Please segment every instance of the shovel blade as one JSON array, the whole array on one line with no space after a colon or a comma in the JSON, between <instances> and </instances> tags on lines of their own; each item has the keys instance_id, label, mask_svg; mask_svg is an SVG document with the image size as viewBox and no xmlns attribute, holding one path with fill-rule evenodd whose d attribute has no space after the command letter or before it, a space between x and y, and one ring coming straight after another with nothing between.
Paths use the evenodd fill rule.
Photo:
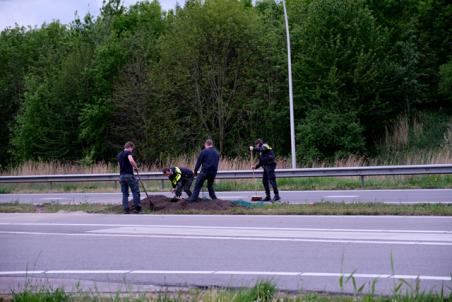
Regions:
<instances>
[{"instance_id":1,"label":"shovel blade","mask_svg":"<svg viewBox=\"0 0 452 302\"><path fill-rule=\"evenodd\" d=\"M260 196L252 196L251 199L251 201L261 201L262 199L262 197Z\"/></svg>"}]
</instances>

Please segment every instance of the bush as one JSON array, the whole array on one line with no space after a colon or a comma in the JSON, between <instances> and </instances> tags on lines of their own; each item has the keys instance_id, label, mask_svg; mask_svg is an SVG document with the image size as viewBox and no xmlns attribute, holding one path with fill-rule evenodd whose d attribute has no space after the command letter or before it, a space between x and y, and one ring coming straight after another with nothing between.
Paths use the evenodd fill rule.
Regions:
<instances>
[{"instance_id":1,"label":"bush","mask_svg":"<svg viewBox=\"0 0 452 302\"><path fill-rule=\"evenodd\" d=\"M273 298L276 292L276 286L272 283L268 281L260 281L256 283L256 284L251 290L250 288L249 297L249 301L261 301L265 302L268 301L272 301Z\"/></svg>"},{"instance_id":2,"label":"bush","mask_svg":"<svg viewBox=\"0 0 452 302\"><path fill-rule=\"evenodd\" d=\"M356 115L352 112L346 112L342 113L320 109L316 109L311 111L298 127L298 135L299 149L301 152L299 156L301 160L310 161L344 157L350 154L358 154L364 151L365 145L363 134L363 129Z\"/></svg>"},{"instance_id":3,"label":"bush","mask_svg":"<svg viewBox=\"0 0 452 302\"><path fill-rule=\"evenodd\" d=\"M14 293L13 291L12 298L12 302L64 302L70 300L70 296L63 289L59 288L55 290L42 288L36 291L31 290L27 289L19 293Z\"/></svg>"},{"instance_id":4,"label":"bush","mask_svg":"<svg viewBox=\"0 0 452 302\"><path fill-rule=\"evenodd\" d=\"M440 66L440 70L439 72L440 76L439 91L440 92L442 96L446 98L446 100L452 101L452 60L451 60L446 64Z\"/></svg>"}]
</instances>

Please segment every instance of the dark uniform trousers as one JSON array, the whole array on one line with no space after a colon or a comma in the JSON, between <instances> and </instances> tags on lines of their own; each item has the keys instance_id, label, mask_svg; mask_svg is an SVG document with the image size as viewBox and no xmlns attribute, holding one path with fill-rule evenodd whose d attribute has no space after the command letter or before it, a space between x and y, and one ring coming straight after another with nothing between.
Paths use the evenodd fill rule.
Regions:
<instances>
[{"instance_id":1,"label":"dark uniform trousers","mask_svg":"<svg viewBox=\"0 0 452 302\"><path fill-rule=\"evenodd\" d=\"M272 187L275 195L278 195L279 193L277 186L276 179L275 171L276 167L276 164L272 164L270 165L266 165L262 166L263 168L263 176L262 181L263 179L263 185L265 189L266 196L270 196L270 188L269 183Z\"/></svg>"},{"instance_id":2,"label":"dark uniform trousers","mask_svg":"<svg viewBox=\"0 0 452 302\"><path fill-rule=\"evenodd\" d=\"M203 172L200 172L197 176L195 185L193 193L190 199L194 201L196 201L197 200L201 189L205 181L207 180L207 186L210 198L213 200L217 199L213 186L215 180L216 174L217 173L211 173L207 174Z\"/></svg>"},{"instance_id":3,"label":"dark uniform trousers","mask_svg":"<svg viewBox=\"0 0 452 302\"><path fill-rule=\"evenodd\" d=\"M189 196L187 197L191 197L192 194L191 190L191 186L193 181L193 177L184 177L182 176L180 180L176 185L176 189L175 194L177 197L180 197L183 191Z\"/></svg>"}]
</instances>

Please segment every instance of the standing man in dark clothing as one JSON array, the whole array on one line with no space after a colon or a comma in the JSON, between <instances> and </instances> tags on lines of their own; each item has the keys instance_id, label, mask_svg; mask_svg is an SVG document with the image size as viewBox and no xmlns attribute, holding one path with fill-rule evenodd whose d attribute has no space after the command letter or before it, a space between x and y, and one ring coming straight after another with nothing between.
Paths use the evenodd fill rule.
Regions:
<instances>
[{"instance_id":1,"label":"standing man in dark clothing","mask_svg":"<svg viewBox=\"0 0 452 302\"><path fill-rule=\"evenodd\" d=\"M128 199L129 193L129 186L133 196L133 200L135 208L135 213L141 212L140 193L138 183L134 175L134 170L138 171L137 164L133 158L132 153L134 149L134 143L129 141L124 145L124 150L117 155L117 159L119 164L120 172L120 180L122 195L122 204L125 214L129 214L130 210L129 209Z\"/></svg>"},{"instance_id":2,"label":"standing man in dark clothing","mask_svg":"<svg viewBox=\"0 0 452 302\"><path fill-rule=\"evenodd\" d=\"M213 186L216 175L217 174L220 156L218 151L214 148L212 139L207 139L204 145L205 149L199 154L197 161L194 171L195 176L197 175L194 191L192 195L188 201L193 202L197 201L200 191L206 179L210 198L213 200L217 199ZM198 176L197 173L202 165L201 171Z\"/></svg>"},{"instance_id":3,"label":"standing man in dark clothing","mask_svg":"<svg viewBox=\"0 0 452 302\"><path fill-rule=\"evenodd\" d=\"M193 181L194 177L193 171L187 168L171 167L169 168L165 168L161 171L168 177L172 185L173 189L176 198L180 198L181 194L183 189L189 198L192 194L191 189L191 185Z\"/></svg>"},{"instance_id":4,"label":"standing man in dark clothing","mask_svg":"<svg viewBox=\"0 0 452 302\"><path fill-rule=\"evenodd\" d=\"M264 201L279 201L280 199L279 192L277 187L275 171L276 167L276 162L274 153L271 147L261 139L257 139L255 143L255 147L250 146L250 150L255 153L259 155L259 161L257 165L252 166L252 169L257 169L262 166L263 170L263 184L265 189L266 195ZM272 187L274 192L274 196L273 200L271 200L269 182Z\"/></svg>"}]
</instances>

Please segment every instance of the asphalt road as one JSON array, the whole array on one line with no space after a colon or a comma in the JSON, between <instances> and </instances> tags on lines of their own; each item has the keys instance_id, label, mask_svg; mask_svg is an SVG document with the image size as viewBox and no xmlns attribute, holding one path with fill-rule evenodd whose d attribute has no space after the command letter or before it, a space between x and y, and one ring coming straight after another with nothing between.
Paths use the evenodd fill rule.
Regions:
<instances>
[{"instance_id":1,"label":"asphalt road","mask_svg":"<svg viewBox=\"0 0 452 302\"><path fill-rule=\"evenodd\" d=\"M394 203L452 203L452 189L405 189L401 190L332 190L324 191L320 190L312 191L284 191L280 193L283 200L292 203L305 203L326 201L333 202L371 202ZM0 194L0 203L15 202L40 204L48 202L67 203L80 203L84 202L93 203L120 203L121 197L121 193L33 193L31 194ZM249 200L256 193L251 191L243 191L241 192L218 192L218 198L232 200ZM164 194L170 196L169 192L153 193L154 194ZM260 196L265 196L264 192L259 192ZM204 197L208 198L208 194L203 192ZM141 195L144 199L144 194Z\"/></svg>"},{"instance_id":2,"label":"asphalt road","mask_svg":"<svg viewBox=\"0 0 452 302\"><path fill-rule=\"evenodd\" d=\"M153 286L251 286L258 280L272 280L282 289L340 292L339 281L341 274L353 274L358 285L371 283L373 279L378 279L376 288L379 293L387 293L402 279L413 285L419 277L421 289L438 291L443 287L447 292L452 286L452 217L348 216L286 216L162 215L102 215L73 213L69 214L0 214L0 242L2 254L0 258L0 291L7 292L28 278L35 282L47 282L51 284L64 285L70 291L78 280L83 287L95 286L101 291L114 291L129 288L136 290L154 288ZM347 292L352 291L351 279L343 290Z\"/></svg>"}]
</instances>

